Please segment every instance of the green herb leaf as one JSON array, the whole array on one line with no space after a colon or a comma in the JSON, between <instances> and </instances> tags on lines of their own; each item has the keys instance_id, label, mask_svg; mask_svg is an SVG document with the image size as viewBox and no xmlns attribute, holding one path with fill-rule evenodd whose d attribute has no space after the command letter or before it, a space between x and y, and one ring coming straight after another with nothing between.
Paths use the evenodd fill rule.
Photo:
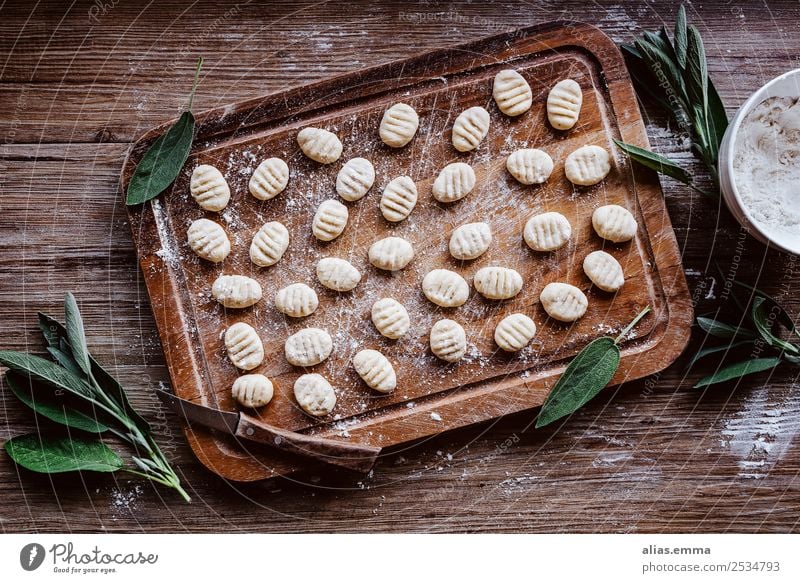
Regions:
<instances>
[{"instance_id":1,"label":"green herb leaf","mask_svg":"<svg viewBox=\"0 0 800 583\"><path fill-rule=\"evenodd\" d=\"M636 146L614 139L615 144L629 156L634 161L644 166L688 185L692 185L691 175L684 169L665 157L658 154Z\"/></svg>"},{"instance_id":2,"label":"green herb leaf","mask_svg":"<svg viewBox=\"0 0 800 583\"><path fill-rule=\"evenodd\" d=\"M710 385L724 382L739 378L747 375L772 369L780 363L782 359L775 357L768 358L756 358L739 362L723 368L711 375L704 377L693 387L700 388Z\"/></svg>"},{"instance_id":3,"label":"green herb leaf","mask_svg":"<svg viewBox=\"0 0 800 583\"><path fill-rule=\"evenodd\" d=\"M65 318L67 334L67 339L74 360L82 371L88 377L91 367L89 357L89 353L86 341L83 321L75 298L72 293L67 292L65 299Z\"/></svg>"},{"instance_id":4,"label":"green herb leaf","mask_svg":"<svg viewBox=\"0 0 800 583\"><path fill-rule=\"evenodd\" d=\"M744 288L753 292L756 297L764 298L770 309L777 309L778 312L777 321L789 331L795 334L798 332L794 322L791 316L779 303L775 298L760 289L739 281L735 280L733 282L736 286ZM736 293L731 295L736 301ZM741 304L737 300L737 306Z\"/></svg>"},{"instance_id":5,"label":"green herb leaf","mask_svg":"<svg viewBox=\"0 0 800 583\"><path fill-rule=\"evenodd\" d=\"M728 339L735 338L750 338L754 339L757 337L755 332L746 328L733 326L716 320L711 318L701 317L697 317L697 324L706 332L710 335L715 337Z\"/></svg>"},{"instance_id":6,"label":"green herb leaf","mask_svg":"<svg viewBox=\"0 0 800 583\"><path fill-rule=\"evenodd\" d=\"M50 474L77 471L115 472L123 467L123 462L117 454L100 441L76 436L66 437L49 437L36 434L27 434L12 438L5 443L5 449L9 455L17 464L31 471Z\"/></svg>"},{"instance_id":7,"label":"green herb leaf","mask_svg":"<svg viewBox=\"0 0 800 583\"><path fill-rule=\"evenodd\" d=\"M94 390L83 380L64 368L50 361L37 356L11 351L0 351L0 363L17 372L33 377L58 389L64 389L81 398L95 403Z\"/></svg>"},{"instance_id":8,"label":"green herb leaf","mask_svg":"<svg viewBox=\"0 0 800 583\"><path fill-rule=\"evenodd\" d=\"M670 56L656 46L647 41L637 40L635 44L651 71L657 72L655 75L660 87L666 81L673 93L675 98L684 108L688 103L688 99L687 88L680 70L677 65L670 57Z\"/></svg>"},{"instance_id":9,"label":"green herb leaf","mask_svg":"<svg viewBox=\"0 0 800 583\"><path fill-rule=\"evenodd\" d=\"M52 346L48 346L47 349L56 362L79 378L83 378L84 374L70 354Z\"/></svg>"},{"instance_id":10,"label":"green herb leaf","mask_svg":"<svg viewBox=\"0 0 800 583\"><path fill-rule=\"evenodd\" d=\"M786 352L797 355L800 354L800 349L792 343L785 341L773 334L772 330L772 326L777 319L776 315L773 320L770 315L776 307L781 308L776 304L772 304L765 298L760 296L756 296L753 301L751 308L751 317L758 332L762 339L772 346Z\"/></svg>"},{"instance_id":11,"label":"green herb leaf","mask_svg":"<svg viewBox=\"0 0 800 583\"><path fill-rule=\"evenodd\" d=\"M126 204L130 206L144 203L156 197L168 187L177 177L184 165L190 152L195 130L195 119L192 113L191 108L199 77L199 72L203 61L201 57L198 62L188 108L180 117L177 122L161 136L155 140L139 162L128 185Z\"/></svg>"},{"instance_id":12,"label":"green herb leaf","mask_svg":"<svg viewBox=\"0 0 800 583\"><path fill-rule=\"evenodd\" d=\"M677 61L682 70L686 68L687 48L687 23L685 7L682 4L679 9L675 24L674 35L674 48Z\"/></svg>"},{"instance_id":13,"label":"green herb leaf","mask_svg":"<svg viewBox=\"0 0 800 583\"><path fill-rule=\"evenodd\" d=\"M30 382L30 378L25 378L17 373L9 372L5 374L5 383L17 398L39 415L66 426L92 433L102 433L108 430L108 427L93 417L59 402L50 395L49 399L44 390L36 390L34 383Z\"/></svg>"},{"instance_id":14,"label":"green herb leaf","mask_svg":"<svg viewBox=\"0 0 800 583\"><path fill-rule=\"evenodd\" d=\"M711 135L714 139L713 142L716 146L716 151L718 151L726 130L729 124L729 122L724 105L715 86L710 78L708 80L708 110L706 114L710 128Z\"/></svg>"},{"instance_id":15,"label":"green herb leaf","mask_svg":"<svg viewBox=\"0 0 800 583\"><path fill-rule=\"evenodd\" d=\"M752 340L741 340L743 341L734 342L717 346L707 347L698 351L688 364L688 368L690 368L699 360L711 354L724 351L729 351L744 346L753 345L754 341Z\"/></svg>"}]
</instances>

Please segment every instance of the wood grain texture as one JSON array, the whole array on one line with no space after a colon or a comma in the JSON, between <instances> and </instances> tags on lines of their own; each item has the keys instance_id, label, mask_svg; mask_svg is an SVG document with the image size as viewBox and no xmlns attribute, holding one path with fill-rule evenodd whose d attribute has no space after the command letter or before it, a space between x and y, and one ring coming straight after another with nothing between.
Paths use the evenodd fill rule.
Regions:
<instances>
[{"instance_id":1,"label":"wood grain texture","mask_svg":"<svg viewBox=\"0 0 800 583\"><path fill-rule=\"evenodd\" d=\"M800 451L794 440L800 417L797 370L785 367L700 393L689 387L716 367L713 360L687 372L687 356L662 373L605 393L564 425L541 431L525 430L532 418L523 413L415 443L379 463L374 474L357 482L347 475L306 475L245 486L226 483L203 469L187 447L176 419L161 407L151 389L169 380L116 184L129 145L144 129L175 116L186 100L196 53L202 52L214 66L205 70L198 110L252 97L293 85L563 16L596 24L618 42L673 20L674 4L558 2L560 3L362 3L345 15L335 6L243 5L240 14L212 26L225 13L209 2L189 10L152 5L141 15L139 5L122 3L90 21L91 2L77 3L67 14L59 2L49 6L5 3L0 11L1 46L0 101L0 317L5 329L0 348L42 351L35 323L36 309L58 314L65 289L75 291L83 309L92 350L129 387L135 404L151 419L167 455L176 463L195 501L187 507L169 492L123 476L59 477L58 482L19 470L0 453L0 529L14 531L281 532L335 531L524 532L784 532L798 530ZM665 179L665 196L698 314L721 308L734 321L738 314L725 298L725 273L756 284L779 297L796 317L800 309L797 260L766 249L740 231L725 209ZM712 75L731 113L753 89L782 71L797 67L798 21L795 2L755 3L740 8L693 4L689 15L706 38ZM664 129L665 118L646 106L651 144L699 172L680 137ZM0 440L33 429L33 419L4 388L0 393ZM705 338L696 333L687 355L702 346Z\"/></svg>"}]
</instances>

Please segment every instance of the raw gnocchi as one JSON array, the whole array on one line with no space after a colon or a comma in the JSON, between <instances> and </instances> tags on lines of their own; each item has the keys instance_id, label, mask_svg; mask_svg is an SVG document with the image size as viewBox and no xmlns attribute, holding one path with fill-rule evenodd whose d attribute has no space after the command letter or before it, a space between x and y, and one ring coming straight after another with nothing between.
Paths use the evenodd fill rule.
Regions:
<instances>
[{"instance_id":1,"label":"raw gnocchi","mask_svg":"<svg viewBox=\"0 0 800 583\"><path fill-rule=\"evenodd\" d=\"M245 308L253 305L261 299L262 295L262 289L258 281L246 276L240 275L220 275L214 282L212 286L212 296L221 304L227 308Z\"/></svg>"},{"instance_id":2,"label":"raw gnocchi","mask_svg":"<svg viewBox=\"0 0 800 583\"><path fill-rule=\"evenodd\" d=\"M227 205L230 199L230 189L222 173L215 167L207 164L203 164L196 167L193 171L190 181L190 192L192 197L202 209L217 212L223 210Z\"/></svg>"},{"instance_id":3,"label":"raw gnocchi","mask_svg":"<svg viewBox=\"0 0 800 583\"><path fill-rule=\"evenodd\" d=\"M436 322L431 329L429 341L432 353L438 358L447 362L456 362L465 356L467 347L466 334L463 327L458 323L450 319L443 319Z\"/></svg>"},{"instance_id":4,"label":"raw gnocchi","mask_svg":"<svg viewBox=\"0 0 800 583\"><path fill-rule=\"evenodd\" d=\"M313 366L322 362L328 358L332 352L333 344L330 334L324 329L311 327L303 329L288 337L285 343L285 358L291 365L304 367Z\"/></svg>"},{"instance_id":5,"label":"raw gnocchi","mask_svg":"<svg viewBox=\"0 0 800 583\"><path fill-rule=\"evenodd\" d=\"M253 238L249 252L250 258L253 263L261 267L268 267L274 265L281 259L289 245L289 233L286 227L282 223L275 221L271 221L262 226Z\"/></svg>"},{"instance_id":6,"label":"raw gnocchi","mask_svg":"<svg viewBox=\"0 0 800 583\"><path fill-rule=\"evenodd\" d=\"M226 331L224 337L224 343L227 354L234 366L242 370L251 370L257 367L263 362L264 356L264 348L261 340L253 327L243 322L238 322L229 327Z\"/></svg>"},{"instance_id":7,"label":"raw gnocchi","mask_svg":"<svg viewBox=\"0 0 800 583\"><path fill-rule=\"evenodd\" d=\"M284 160L276 157L273 157L261 162L254 172L249 181L248 187L251 195L260 200L268 200L275 197L285 190L288 183L290 174L288 166Z\"/></svg>"},{"instance_id":8,"label":"raw gnocchi","mask_svg":"<svg viewBox=\"0 0 800 583\"><path fill-rule=\"evenodd\" d=\"M583 292L575 286L564 283L556 282L546 285L540 294L540 300L543 308L550 317L563 322L574 322L584 315L588 307L588 300Z\"/></svg>"},{"instance_id":9,"label":"raw gnocchi","mask_svg":"<svg viewBox=\"0 0 800 583\"><path fill-rule=\"evenodd\" d=\"M337 175L336 186L336 190L339 196L343 199L350 202L357 201L364 197L369 190L373 186L375 179L375 172L374 167L370 161L364 158L358 157L350 160L343 166Z\"/></svg>"},{"instance_id":10,"label":"raw gnocchi","mask_svg":"<svg viewBox=\"0 0 800 583\"><path fill-rule=\"evenodd\" d=\"M353 358L352 362L357 373L368 386L374 390L386 394L391 393L396 387L397 381L396 374L393 366L389 360L380 352L372 349L365 349L358 352Z\"/></svg>"},{"instance_id":11,"label":"raw gnocchi","mask_svg":"<svg viewBox=\"0 0 800 583\"><path fill-rule=\"evenodd\" d=\"M554 165L552 158L545 152L539 149L525 148L514 152L506 159L506 167L509 173L519 182L525 185L541 184L547 181L553 171Z\"/></svg>"},{"instance_id":12,"label":"raw gnocchi","mask_svg":"<svg viewBox=\"0 0 800 583\"><path fill-rule=\"evenodd\" d=\"M327 415L331 413L335 407L337 398L335 391L328 381L322 375L314 373L301 375L295 382L293 388L295 398L298 404L305 413L315 417L319 417Z\"/></svg>"},{"instance_id":13,"label":"raw gnocchi","mask_svg":"<svg viewBox=\"0 0 800 583\"><path fill-rule=\"evenodd\" d=\"M530 86L521 74L514 70L510 69L506 69L498 72L494 79L493 90L493 96L496 103L501 112L509 116L517 116L529 110L532 104L532 92Z\"/></svg>"},{"instance_id":14,"label":"raw gnocchi","mask_svg":"<svg viewBox=\"0 0 800 583\"><path fill-rule=\"evenodd\" d=\"M338 160L342 153L343 147L341 142L336 134L321 128L310 127L302 129L298 134L297 140L302 152L309 158L317 162L324 164L329 164Z\"/></svg>"},{"instance_id":15,"label":"raw gnocchi","mask_svg":"<svg viewBox=\"0 0 800 583\"><path fill-rule=\"evenodd\" d=\"M391 222L400 222L408 217L416 205L418 198L418 194L416 186L412 179L407 176L401 176L394 179L385 187L379 204L381 212L385 219Z\"/></svg>"},{"instance_id":16,"label":"raw gnocchi","mask_svg":"<svg viewBox=\"0 0 800 583\"><path fill-rule=\"evenodd\" d=\"M477 291L485 297L489 299L502 300L509 299L517 295L521 290L523 283L521 275L515 270L510 268L490 266L480 269L474 276L473 283Z\"/></svg>"},{"instance_id":17,"label":"raw gnocchi","mask_svg":"<svg viewBox=\"0 0 800 583\"><path fill-rule=\"evenodd\" d=\"M564 168L567 179L574 184L580 186L590 186L598 183L604 179L609 173L611 168L611 161L609 153L602 147L594 145L585 145L570 153L565 162Z\"/></svg>"},{"instance_id":18,"label":"raw gnocchi","mask_svg":"<svg viewBox=\"0 0 800 583\"><path fill-rule=\"evenodd\" d=\"M460 162L456 162L448 165L441 171L435 180L432 187L432 194L435 199L441 202L448 203L454 202L463 198L469 194L474 188L476 184L476 176L472 167L465 163Z\"/></svg>"},{"instance_id":19,"label":"raw gnocchi","mask_svg":"<svg viewBox=\"0 0 800 583\"><path fill-rule=\"evenodd\" d=\"M390 339L398 339L407 333L410 327L410 320L409 315L405 307L399 302L392 298L382 298L374 303L371 310L371 318L374 325L381 335Z\"/></svg>"},{"instance_id":20,"label":"raw gnocchi","mask_svg":"<svg viewBox=\"0 0 800 583\"><path fill-rule=\"evenodd\" d=\"M303 283L293 283L279 290L275 298L275 306L278 311L288 316L296 318L305 317L313 313L317 308L319 304L318 297L314 289Z\"/></svg>"},{"instance_id":21,"label":"raw gnocchi","mask_svg":"<svg viewBox=\"0 0 800 583\"><path fill-rule=\"evenodd\" d=\"M523 234L526 244L532 249L536 251L552 251L563 247L569 240L571 236L571 226L568 220L561 214L557 212L548 212L532 216L526 223Z\"/></svg>"},{"instance_id":22,"label":"raw gnocchi","mask_svg":"<svg viewBox=\"0 0 800 583\"><path fill-rule=\"evenodd\" d=\"M606 205L598 208L593 212L592 218L592 222L594 229L599 236L607 240L617 243L629 241L635 236L638 228L637 222L631 213L626 209L618 205Z\"/></svg>"},{"instance_id":23,"label":"raw gnocchi","mask_svg":"<svg viewBox=\"0 0 800 583\"><path fill-rule=\"evenodd\" d=\"M414 251L412 245L406 240L402 238L390 236L375 242L369 247L368 254L369 260L372 265L380 269L390 271L394 271L402 269L406 267L414 257Z\"/></svg>"},{"instance_id":24,"label":"raw gnocchi","mask_svg":"<svg viewBox=\"0 0 800 583\"><path fill-rule=\"evenodd\" d=\"M571 79L566 79L557 83L550 91L548 95L546 107L549 122L554 129L561 130L567 130L572 128L576 123L579 117L583 101L582 91L578 83Z\"/></svg>"},{"instance_id":25,"label":"raw gnocchi","mask_svg":"<svg viewBox=\"0 0 800 583\"><path fill-rule=\"evenodd\" d=\"M223 261L229 254L231 250L231 244L224 229L218 224L210 220L202 218L192 222L187 232L187 240L190 247L197 255L203 259L216 263Z\"/></svg>"},{"instance_id":26,"label":"raw gnocchi","mask_svg":"<svg viewBox=\"0 0 800 583\"><path fill-rule=\"evenodd\" d=\"M255 408L262 407L266 405L272 400L274 393L273 383L265 376L261 374L250 374L240 376L234 382L232 388L232 397L244 407Z\"/></svg>"},{"instance_id":27,"label":"raw gnocchi","mask_svg":"<svg viewBox=\"0 0 800 583\"><path fill-rule=\"evenodd\" d=\"M535 336L537 328L533 320L525 314L519 313L515 313L506 317L498 323L495 329L494 336L495 341L502 350L509 352L516 352L527 346Z\"/></svg>"},{"instance_id":28,"label":"raw gnocchi","mask_svg":"<svg viewBox=\"0 0 800 583\"><path fill-rule=\"evenodd\" d=\"M382 141L387 145L394 148L399 148L404 146L412 140L417 131L419 124L419 118L417 112L410 106L404 103L397 103L386 110L382 118L379 129L379 135Z\"/></svg>"},{"instance_id":29,"label":"raw gnocchi","mask_svg":"<svg viewBox=\"0 0 800 583\"><path fill-rule=\"evenodd\" d=\"M467 300L469 296L469 286L464 278L460 275L452 271L444 269L434 269L427 274L423 279L422 286L423 292L427 299L439 306L444 307L457 307L463 305Z\"/></svg>"},{"instance_id":30,"label":"raw gnocchi","mask_svg":"<svg viewBox=\"0 0 800 583\"><path fill-rule=\"evenodd\" d=\"M454 258L460 260L471 260L478 257L487 251L492 242L492 235L491 230L488 224L483 222L471 223L460 226L453 231L449 243L449 251Z\"/></svg>"},{"instance_id":31,"label":"raw gnocchi","mask_svg":"<svg viewBox=\"0 0 800 583\"><path fill-rule=\"evenodd\" d=\"M586 256L583 262L583 269L588 278L599 288L604 291L611 292L615 292L619 290L624 283L624 276L622 268L618 261L611 255L603 251L594 251Z\"/></svg>"},{"instance_id":32,"label":"raw gnocchi","mask_svg":"<svg viewBox=\"0 0 800 583\"><path fill-rule=\"evenodd\" d=\"M331 257L327 257L320 260L317 265L316 270L317 277L322 285L329 289L340 292L346 292L355 288L361 280L361 273L351 264L347 261L343 259Z\"/></svg>"},{"instance_id":33,"label":"raw gnocchi","mask_svg":"<svg viewBox=\"0 0 800 583\"><path fill-rule=\"evenodd\" d=\"M452 142L455 149L461 152L465 152L475 150L488 133L490 121L489 113L483 107L475 106L463 111L455 120L452 130Z\"/></svg>"},{"instance_id":34,"label":"raw gnocchi","mask_svg":"<svg viewBox=\"0 0 800 583\"><path fill-rule=\"evenodd\" d=\"M341 235L345 228L349 217L349 213L347 207L337 200L329 199L324 201L319 205L312 222L312 231L315 237L321 241L330 241Z\"/></svg>"}]
</instances>

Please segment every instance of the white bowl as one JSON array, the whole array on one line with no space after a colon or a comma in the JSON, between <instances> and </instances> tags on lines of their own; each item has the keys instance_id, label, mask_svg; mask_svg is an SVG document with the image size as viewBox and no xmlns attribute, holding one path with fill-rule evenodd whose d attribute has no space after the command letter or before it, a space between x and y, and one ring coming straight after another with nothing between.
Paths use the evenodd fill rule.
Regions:
<instances>
[{"instance_id":1,"label":"white bowl","mask_svg":"<svg viewBox=\"0 0 800 583\"><path fill-rule=\"evenodd\" d=\"M735 182L733 165L737 133L745 116L756 106L770 97L792 97L796 98L800 96L800 69L795 69L779 76L767 83L749 97L736 113L726 130L720 145L718 161L720 186L723 197L730 211L741 225L755 238L765 244L796 255L800 255L800 245L795 241L788 241L775 233L766 231L756 222L747 207L743 204Z\"/></svg>"}]
</instances>

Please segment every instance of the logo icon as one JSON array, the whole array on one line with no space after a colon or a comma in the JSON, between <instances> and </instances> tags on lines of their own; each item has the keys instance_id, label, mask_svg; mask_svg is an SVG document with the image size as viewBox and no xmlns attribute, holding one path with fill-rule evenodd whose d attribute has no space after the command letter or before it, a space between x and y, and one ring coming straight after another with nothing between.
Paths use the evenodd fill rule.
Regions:
<instances>
[{"instance_id":1,"label":"logo icon","mask_svg":"<svg viewBox=\"0 0 800 583\"><path fill-rule=\"evenodd\" d=\"M40 567L45 558L45 550L43 546L37 543L30 543L25 545L20 552L20 563L23 569L27 571L33 571Z\"/></svg>"}]
</instances>

